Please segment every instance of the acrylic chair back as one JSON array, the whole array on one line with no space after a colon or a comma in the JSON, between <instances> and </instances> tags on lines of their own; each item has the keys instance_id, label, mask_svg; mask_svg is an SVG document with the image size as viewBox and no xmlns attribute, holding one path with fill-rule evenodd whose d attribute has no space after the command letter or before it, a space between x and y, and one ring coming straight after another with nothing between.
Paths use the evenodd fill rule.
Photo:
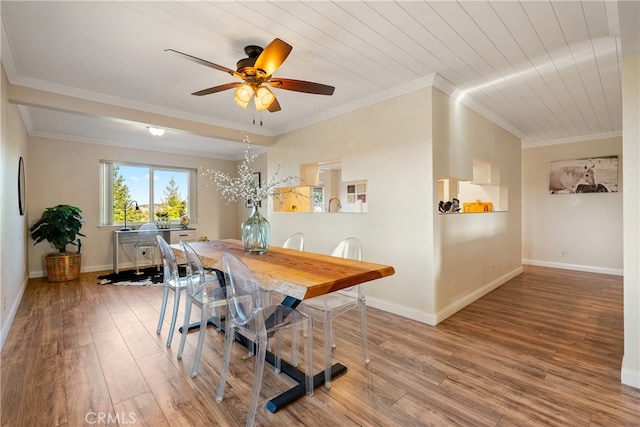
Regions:
<instances>
[{"instance_id":1,"label":"acrylic chair back","mask_svg":"<svg viewBox=\"0 0 640 427\"><path fill-rule=\"evenodd\" d=\"M288 237L285 241L283 245L284 248L297 249L295 250L304 251L304 236L302 232L297 232Z\"/></svg>"},{"instance_id":2,"label":"acrylic chair back","mask_svg":"<svg viewBox=\"0 0 640 427\"><path fill-rule=\"evenodd\" d=\"M183 241L180 241L186 261L186 276L188 279L187 283L188 283L187 289L189 295L197 295L201 292L204 285L205 285L206 279L204 268L199 257L193 248L187 243Z\"/></svg>"},{"instance_id":3,"label":"acrylic chair back","mask_svg":"<svg viewBox=\"0 0 640 427\"><path fill-rule=\"evenodd\" d=\"M164 283L174 287L179 284L179 273L177 261L174 251L164 239L161 235L157 235L156 240L160 248L163 260L164 270Z\"/></svg>"},{"instance_id":4,"label":"acrylic chair back","mask_svg":"<svg viewBox=\"0 0 640 427\"><path fill-rule=\"evenodd\" d=\"M150 249L152 256L151 260L153 265L156 265L155 249L157 245L156 243L156 239L159 230L156 224L150 222L142 225L139 229L136 238L134 257L134 264L136 268L136 272L138 275L140 266L138 260L139 249L146 248Z\"/></svg>"},{"instance_id":5,"label":"acrylic chair back","mask_svg":"<svg viewBox=\"0 0 640 427\"><path fill-rule=\"evenodd\" d=\"M190 327L190 323L192 306L195 305L201 309L198 341L191 375L194 378L197 374L206 332L207 325L213 316L218 330L220 331L222 326L222 312L227 302L224 288L219 281L217 276L206 275L200 258L193 248L187 243L181 240L180 244L186 259L187 297L185 305L181 339L177 355L178 359L182 358L185 346L187 333Z\"/></svg>"},{"instance_id":6,"label":"acrylic chair back","mask_svg":"<svg viewBox=\"0 0 640 427\"><path fill-rule=\"evenodd\" d=\"M254 275L242 261L236 257L226 252L222 256L222 264L224 267L225 277L227 281L228 311L229 320L236 325L246 325L253 320L259 313L261 317L262 304L261 299L261 294L258 282ZM262 329L264 329L264 321L260 322L259 318L257 323L262 323Z\"/></svg>"},{"instance_id":7,"label":"acrylic chair back","mask_svg":"<svg viewBox=\"0 0 640 427\"><path fill-rule=\"evenodd\" d=\"M359 240L353 237L349 237L338 244L334 249L331 254L332 256L351 259L356 260L362 260L362 246Z\"/></svg>"},{"instance_id":8,"label":"acrylic chair back","mask_svg":"<svg viewBox=\"0 0 640 427\"><path fill-rule=\"evenodd\" d=\"M362 244L358 239L353 237L349 237L340 242L333 250L331 253L332 256L343 258L356 260L361 261L362 259ZM354 291L354 287L348 287L341 292L346 293ZM363 286L357 286L360 295L362 295L363 290Z\"/></svg>"},{"instance_id":9,"label":"acrylic chair back","mask_svg":"<svg viewBox=\"0 0 640 427\"><path fill-rule=\"evenodd\" d=\"M164 286L159 318L156 333L160 334L164 321L164 317L168 299L168 295L170 290L174 291L174 301L170 326L169 334L168 334L166 346L170 348L172 340L179 308L180 300L180 296L183 289L186 289L187 283L186 279L180 277L177 261L174 251L161 235L157 235L156 240L162 254L164 270L164 279L163 277Z\"/></svg>"},{"instance_id":10,"label":"acrylic chair back","mask_svg":"<svg viewBox=\"0 0 640 427\"><path fill-rule=\"evenodd\" d=\"M159 230L156 224L151 222L142 224L138 230L137 237L137 242L138 246L150 246L155 245L156 241L156 237L158 234Z\"/></svg>"}]
</instances>

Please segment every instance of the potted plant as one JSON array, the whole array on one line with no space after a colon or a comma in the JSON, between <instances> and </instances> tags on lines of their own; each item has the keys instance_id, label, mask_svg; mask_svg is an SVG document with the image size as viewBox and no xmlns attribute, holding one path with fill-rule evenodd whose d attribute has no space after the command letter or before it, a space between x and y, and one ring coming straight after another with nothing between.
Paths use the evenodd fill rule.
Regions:
<instances>
[{"instance_id":1,"label":"potted plant","mask_svg":"<svg viewBox=\"0 0 640 427\"><path fill-rule=\"evenodd\" d=\"M30 228L31 236L36 244L46 240L57 249L58 253L49 254L45 256L48 279L51 282L59 282L73 280L79 278L81 260L80 249L81 243L77 236L86 236L79 232L86 219L81 216L81 210L77 207L69 205L58 205L46 209L39 220ZM77 252L67 252L66 248L68 244L77 245Z\"/></svg>"}]
</instances>

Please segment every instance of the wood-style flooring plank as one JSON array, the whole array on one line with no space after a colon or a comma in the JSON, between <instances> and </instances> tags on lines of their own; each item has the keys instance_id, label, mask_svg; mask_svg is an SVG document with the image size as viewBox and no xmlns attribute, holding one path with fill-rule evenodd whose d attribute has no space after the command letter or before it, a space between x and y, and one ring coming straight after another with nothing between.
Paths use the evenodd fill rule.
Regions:
<instances>
[{"instance_id":1,"label":"wood-style flooring plank","mask_svg":"<svg viewBox=\"0 0 640 427\"><path fill-rule=\"evenodd\" d=\"M620 384L620 369L623 352L622 277L527 266L523 273L434 327L371 308L367 309L370 365L364 365L356 310L336 318L334 361L347 365L347 373L333 381L331 391L321 388L272 415L264 406L266 401L291 385L291 380L266 366L255 425L320 427L337 426L640 426L640 390ZM83 273L78 281L54 284L42 279L30 280L3 349L1 376L1 426L52 425L68 426L95 425L99 414L112 425L183 426L244 426L253 380L254 361L241 346L235 346L224 400L219 405L214 400L221 370L224 335L208 327L198 377L190 377L198 331L188 334L183 359L175 358L181 334L176 331L171 348L166 347L173 292L160 336L156 334L162 287L97 285L97 273ZM322 329L318 323L314 328L314 358L316 373L322 370ZM176 327L184 320L182 303ZM192 319L197 320L200 311L194 307ZM304 354L300 340L301 367ZM291 340L284 335L285 349Z\"/></svg>"},{"instance_id":2,"label":"wood-style flooring plank","mask_svg":"<svg viewBox=\"0 0 640 427\"><path fill-rule=\"evenodd\" d=\"M93 334L94 343L99 360L112 402L115 404L131 398L135 396L150 391L140 370L119 330L116 329Z\"/></svg>"},{"instance_id":3,"label":"wood-style flooring plank","mask_svg":"<svg viewBox=\"0 0 640 427\"><path fill-rule=\"evenodd\" d=\"M65 370L66 400L69 426L75 426L87 425L97 419L100 414L114 414L113 405L95 346L91 344L75 347L64 351L63 356ZM35 394L38 390L32 390Z\"/></svg>"}]
</instances>

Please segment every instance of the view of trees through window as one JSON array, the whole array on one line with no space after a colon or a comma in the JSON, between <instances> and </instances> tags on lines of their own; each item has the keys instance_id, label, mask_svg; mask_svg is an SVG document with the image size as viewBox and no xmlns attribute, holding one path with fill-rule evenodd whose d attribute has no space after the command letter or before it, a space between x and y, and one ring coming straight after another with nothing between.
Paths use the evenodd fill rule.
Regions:
<instances>
[{"instance_id":1,"label":"view of trees through window","mask_svg":"<svg viewBox=\"0 0 640 427\"><path fill-rule=\"evenodd\" d=\"M112 224L119 224L124 222L124 211L126 206L127 223L153 222L160 219L177 222L181 216L188 213L189 171L183 170L168 170L144 166L123 165L112 164L113 205L112 216ZM140 210L135 210L136 202Z\"/></svg>"}]
</instances>

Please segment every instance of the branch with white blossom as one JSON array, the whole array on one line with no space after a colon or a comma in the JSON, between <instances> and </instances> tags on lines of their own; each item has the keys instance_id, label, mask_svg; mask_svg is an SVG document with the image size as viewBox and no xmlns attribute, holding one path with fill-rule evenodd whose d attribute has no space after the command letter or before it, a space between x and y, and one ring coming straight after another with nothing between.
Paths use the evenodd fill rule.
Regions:
<instances>
[{"instance_id":1,"label":"branch with white blossom","mask_svg":"<svg viewBox=\"0 0 640 427\"><path fill-rule=\"evenodd\" d=\"M243 141L247 142L247 147L243 161L238 164L238 177L232 177L227 173L212 169L207 169L202 174L214 182L218 191L227 204L239 200L247 200L253 205L259 205L261 201L273 197L279 198L283 193L277 189L284 187L292 187L300 183L301 178L289 175L283 178L279 178L280 168L280 162L276 171L271 178L258 183L255 178L256 173L252 166L257 156L250 154L250 143L249 139L246 135Z\"/></svg>"}]
</instances>

